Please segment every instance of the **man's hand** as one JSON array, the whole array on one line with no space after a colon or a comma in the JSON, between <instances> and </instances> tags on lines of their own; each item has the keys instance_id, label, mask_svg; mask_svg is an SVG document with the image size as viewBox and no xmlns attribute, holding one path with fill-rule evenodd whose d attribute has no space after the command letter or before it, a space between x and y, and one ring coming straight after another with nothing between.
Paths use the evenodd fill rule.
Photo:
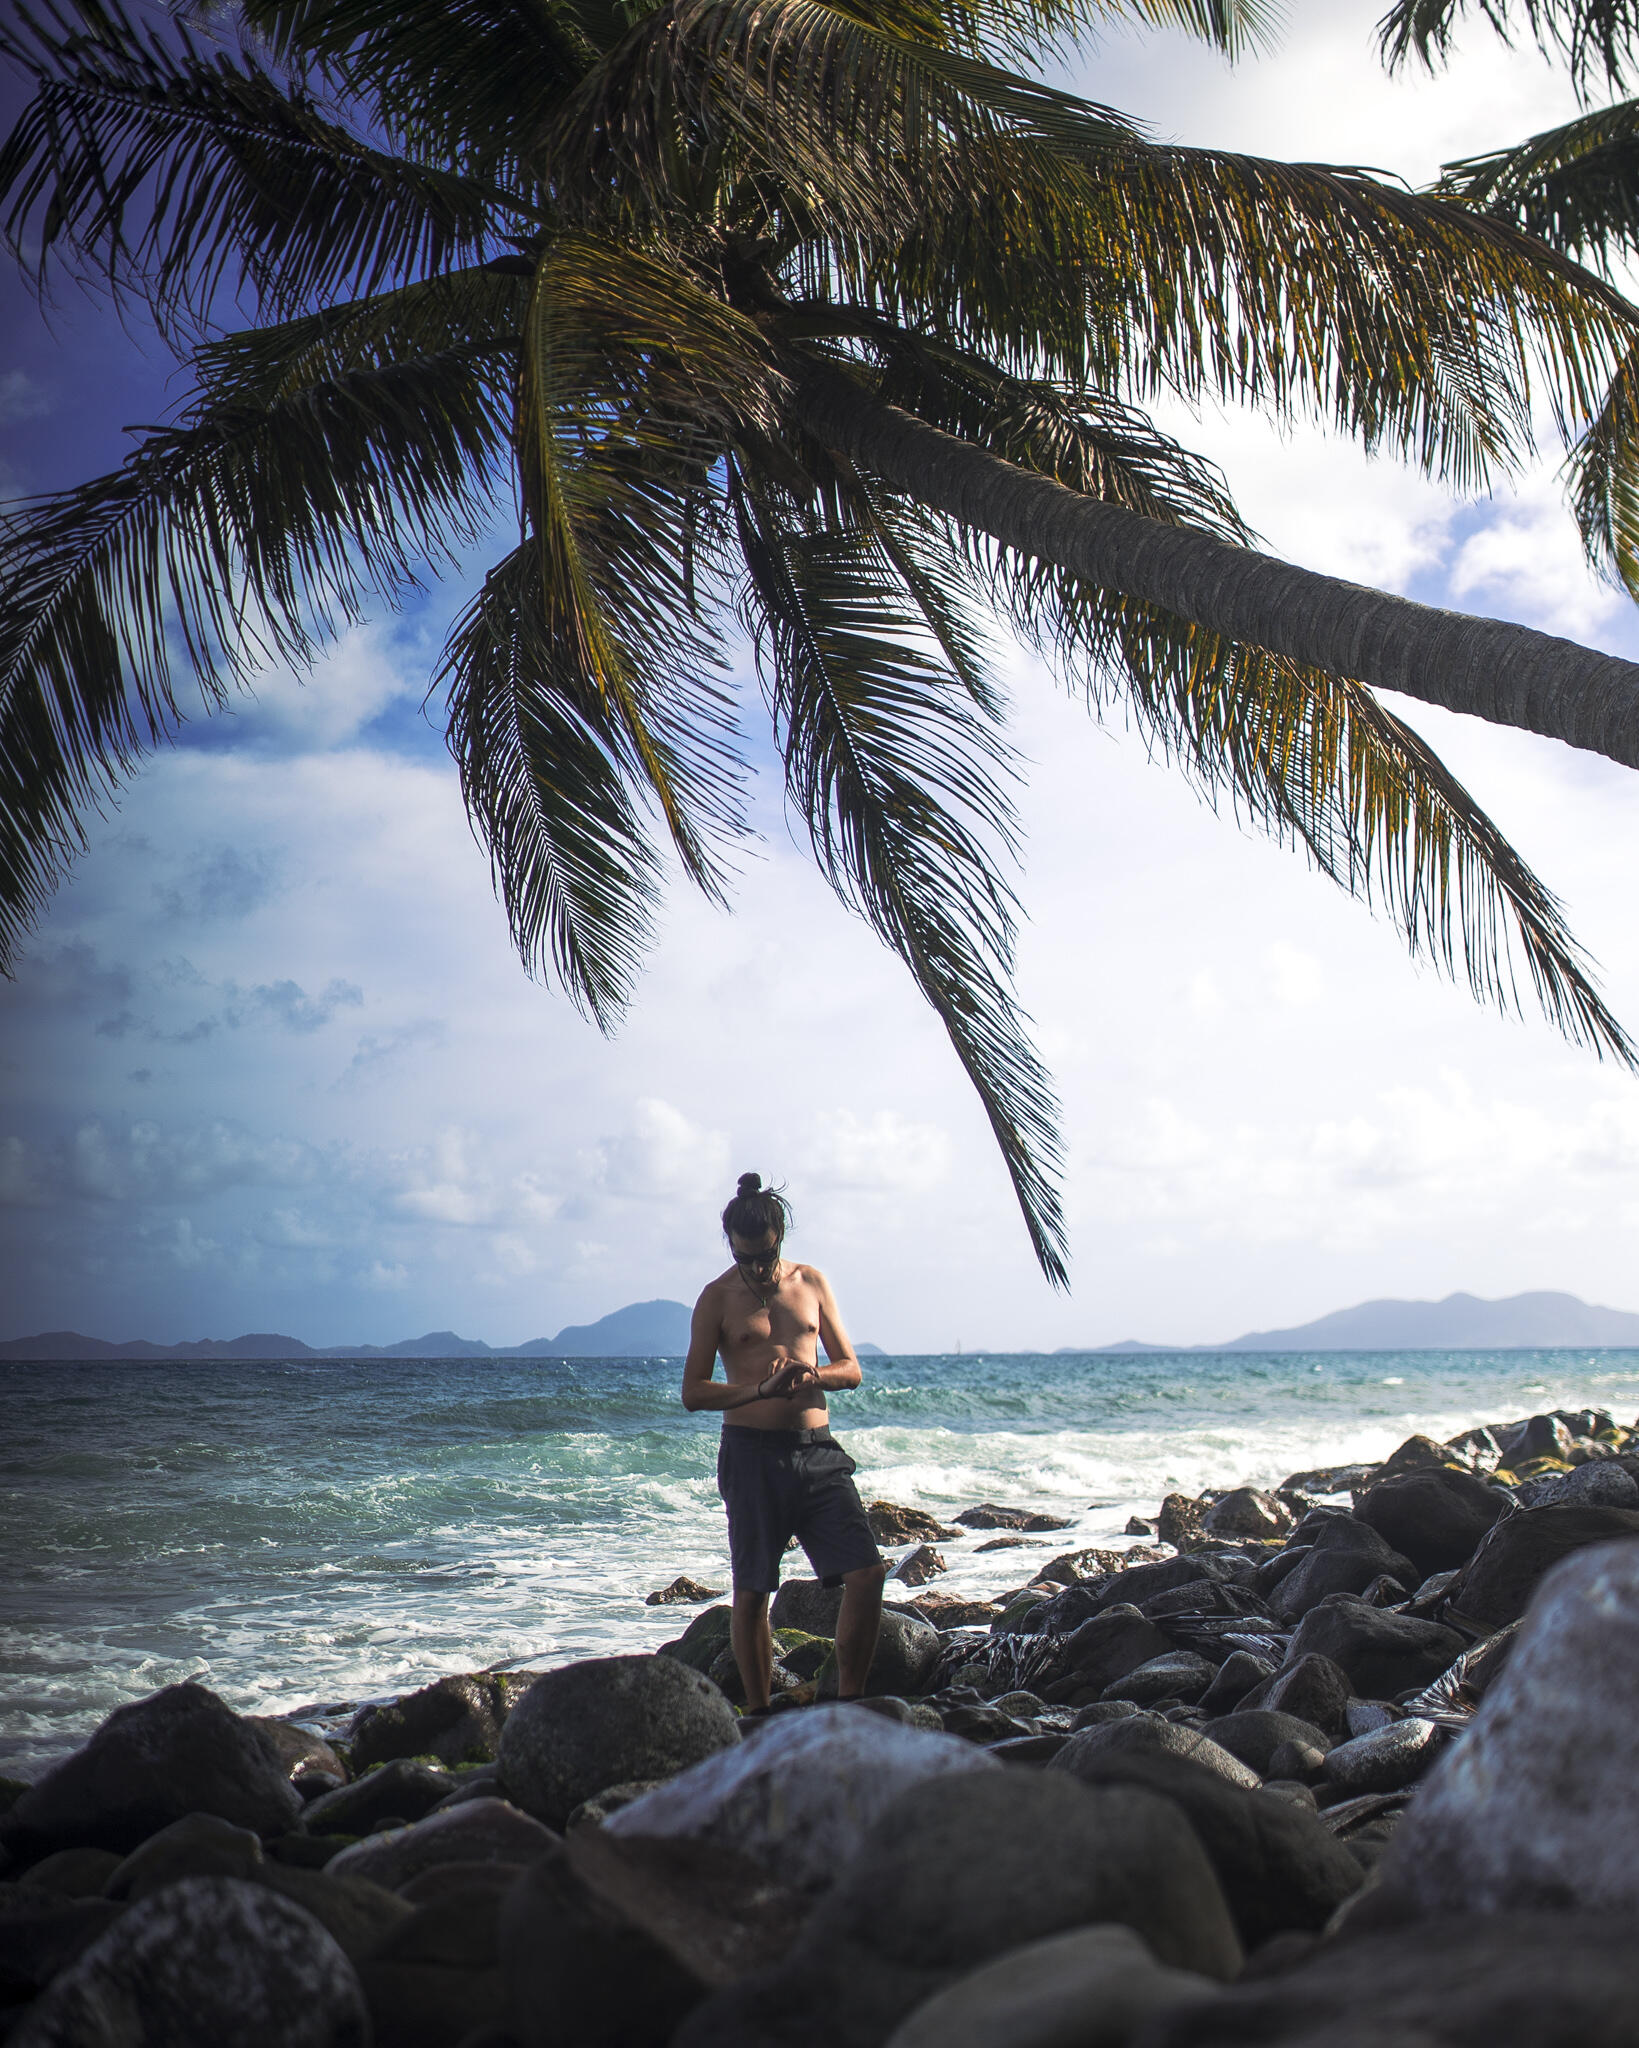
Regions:
<instances>
[{"instance_id":1,"label":"man's hand","mask_svg":"<svg viewBox=\"0 0 1639 2048\"><path fill-rule=\"evenodd\" d=\"M760 1384L759 1393L765 1399L789 1399L802 1387L819 1384L815 1366L799 1361L789 1361L773 1370Z\"/></svg>"}]
</instances>

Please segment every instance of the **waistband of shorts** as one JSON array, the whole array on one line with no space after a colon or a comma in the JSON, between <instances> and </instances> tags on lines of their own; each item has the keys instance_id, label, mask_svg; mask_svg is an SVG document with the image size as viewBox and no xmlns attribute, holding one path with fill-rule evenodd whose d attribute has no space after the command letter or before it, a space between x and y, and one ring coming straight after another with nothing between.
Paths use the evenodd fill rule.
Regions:
<instances>
[{"instance_id":1,"label":"waistband of shorts","mask_svg":"<svg viewBox=\"0 0 1639 2048\"><path fill-rule=\"evenodd\" d=\"M791 1430L761 1429L745 1425L724 1424L721 1433L721 1442L726 1443L750 1440L761 1444L764 1449L786 1451L805 1445L831 1443L835 1441L829 1426L823 1425L816 1428Z\"/></svg>"}]
</instances>

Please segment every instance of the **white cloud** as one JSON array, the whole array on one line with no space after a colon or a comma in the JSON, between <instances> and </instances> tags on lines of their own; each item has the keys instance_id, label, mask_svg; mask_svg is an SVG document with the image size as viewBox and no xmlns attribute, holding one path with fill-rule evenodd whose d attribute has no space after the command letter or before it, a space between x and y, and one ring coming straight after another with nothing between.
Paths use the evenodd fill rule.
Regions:
<instances>
[{"instance_id":1,"label":"white cloud","mask_svg":"<svg viewBox=\"0 0 1639 2048\"><path fill-rule=\"evenodd\" d=\"M851 1193L898 1195L929 1192L945 1181L953 1164L953 1149L947 1132L935 1125L912 1121L888 1109L865 1117L849 1109L838 1109L816 1118L812 1144L803 1151L806 1170L820 1172L833 1187Z\"/></svg>"}]
</instances>

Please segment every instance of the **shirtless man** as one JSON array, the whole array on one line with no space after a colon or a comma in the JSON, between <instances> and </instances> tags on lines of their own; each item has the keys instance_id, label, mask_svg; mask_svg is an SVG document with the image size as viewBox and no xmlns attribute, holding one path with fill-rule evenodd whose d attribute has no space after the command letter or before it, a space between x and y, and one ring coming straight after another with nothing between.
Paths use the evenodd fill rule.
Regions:
<instances>
[{"instance_id":1,"label":"shirtless man","mask_svg":"<svg viewBox=\"0 0 1639 2048\"><path fill-rule=\"evenodd\" d=\"M819 1270L781 1257L787 1214L782 1197L745 1173L721 1220L735 1263L706 1286L695 1307L680 1397L686 1409L724 1411L717 1482L727 1510L733 1575L732 1644L750 1715L769 1712L773 1649L767 1610L787 1540L797 1535L819 1580L844 1588L835 1637L840 1699L862 1695L877 1642L885 1569L851 1478L856 1466L829 1432L826 1393L858 1386L862 1370L843 1329L828 1281ZM712 1378L719 1353L724 1361L726 1381ZM828 1363L819 1365L815 1340L823 1344Z\"/></svg>"}]
</instances>

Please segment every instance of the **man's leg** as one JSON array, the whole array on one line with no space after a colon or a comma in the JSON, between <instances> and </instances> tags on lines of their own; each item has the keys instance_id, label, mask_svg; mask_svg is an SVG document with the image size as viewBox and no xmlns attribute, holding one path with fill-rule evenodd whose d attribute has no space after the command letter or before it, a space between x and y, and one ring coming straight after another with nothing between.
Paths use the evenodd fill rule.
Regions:
<instances>
[{"instance_id":1,"label":"man's leg","mask_svg":"<svg viewBox=\"0 0 1639 2048\"><path fill-rule=\"evenodd\" d=\"M843 1580L843 1595L836 1628L835 1649L838 1671L838 1695L840 1699L859 1697L864 1693L879 1634L886 1564L881 1562L845 1573Z\"/></svg>"},{"instance_id":2,"label":"man's leg","mask_svg":"<svg viewBox=\"0 0 1639 2048\"><path fill-rule=\"evenodd\" d=\"M767 1709L770 1701L773 1648L768 1616L769 1594L765 1591L735 1589L732 1600L731 1643L745 1694L747 1710Z\"/></svg>"}]
</instances>

